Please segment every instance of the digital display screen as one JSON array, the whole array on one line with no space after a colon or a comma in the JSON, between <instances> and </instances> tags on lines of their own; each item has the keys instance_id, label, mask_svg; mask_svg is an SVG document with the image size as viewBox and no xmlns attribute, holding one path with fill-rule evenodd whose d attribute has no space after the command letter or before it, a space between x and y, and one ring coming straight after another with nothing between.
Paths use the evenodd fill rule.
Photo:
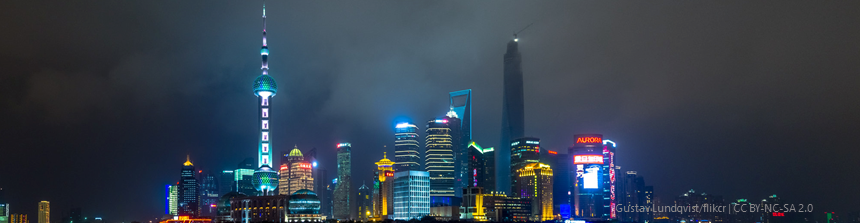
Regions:
<instances>
[{"instance_id":1,"label":"digital display screen","mask_svg":"<svg viewBox=\"0 0 860 223\"><path fill-rule=\"evenodd\" d=\"M603 155L574 155L574 164L602 164L604 163L603 159Z\"/></svg>"},{"instance_id":2,"label":"digital display screen","mask_svg":"<svg viewBox=\"0 0 860 223\"><path fill-rule=\"evenodd\" d=\"M582 176L583 180L583 188L586 189L598 189L600 184L601 169L600 165L590 165L586 167Z\"/></svg>"}]
</instances>

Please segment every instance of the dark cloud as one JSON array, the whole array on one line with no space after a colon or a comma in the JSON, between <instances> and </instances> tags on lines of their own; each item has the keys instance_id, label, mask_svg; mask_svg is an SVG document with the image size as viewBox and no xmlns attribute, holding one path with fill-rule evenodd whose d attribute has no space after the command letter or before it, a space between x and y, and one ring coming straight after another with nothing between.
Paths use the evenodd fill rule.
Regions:
<instances>
[{"instance_id":1,"label":"dark cloud","mask_svg":"<svg viewBox=\"0 0 860 223\"><path fill-rule=\"evenodd\" d=\"M373 165L368 160L380 160L383 146L392 151L394 122L409 119L422 127L427 120L446 113L448 92L472 88L474 100L474 138L483 146L497 146L501 114L502 56L512 33L534 22L520 37L525 83L527 134L540 137L545 148L564 151L572 142L573 133L602 133L619 143L619 165L628 170L638 170L657 191L657 196L666 200L691 188L732 198L754 199L775 193L793 202L812 203L822 211L849 211L860 199L849 186L858 183L851 171L860 168L852 158L857 156L858 95L860 46L855 2L762 1L758 2L649 1L645 2L581 1L476 1L388 2L280 1L267 3L271 74L278 81L279 91L274 100L274 145L277 150L318 148L331 178L334 173L333 146L342 141L353 142L355 184L371 178ZM219 171L255 155L255 104L250 82L259 74L260 3L236 2L211 3L154 1L89 3L9 1L0 3L0 69L0 138L3 160L0 169L7 170L0 179L15 212L34 213L38 199L52 200L57 218L70 207L82 206L85 215L103 215L107 220L128 221L157 217L163 207L163 186L178 179L179 166L187 153L203 171Z\"/></svg>"}]
</instances>

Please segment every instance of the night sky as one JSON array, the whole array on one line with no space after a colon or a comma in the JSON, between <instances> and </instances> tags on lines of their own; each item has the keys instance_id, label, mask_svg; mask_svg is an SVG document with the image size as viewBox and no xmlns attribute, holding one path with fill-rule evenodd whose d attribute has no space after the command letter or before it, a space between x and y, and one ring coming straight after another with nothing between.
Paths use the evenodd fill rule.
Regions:
<instances>
[{"instance_id":1,"label":"night sky","mask_svg":"<svg viewBox=\"0 0 860 223\"><path fill-rule=\"evenodd\" d=\"M305 152L316 146L330 179L335 177L335 144L347 141L353 144L353 186L372 181L373 162L382 158L383 146L393 153L393 126L400 121L414 121L423 129L425 122L448 111L448 91L473 89L473 138L484 147L498 147L501 118L503 53L514 32L535 23L519 35L525 89L526 135L540 137L544 148L562 151L573 144L573 133L601 133L618 143L617 163L625 170L637 170L664 203L692 188L731 200L742 198L757 200L776 193L784 202L813 204L816 212L859 210L860 194L856 190L860 161L860 24L859 1L646 1L269 1L267 5L270 74L278 81L279 91L273 99L273 142L277 153L297 147ZM100 216L109 222L153 220L164 213L165 185L178 182L181 165L189 153L196 167L210 173L233 168L245 158L257 156L257 100L252 91L252 82L260 73L261 1L1 1L0 6L0 182L13 213L26 213L35 223L38 200L51 201L53 221L58 221L70 207L82 207L84 216Z\"/></svg>"}]
</instances>

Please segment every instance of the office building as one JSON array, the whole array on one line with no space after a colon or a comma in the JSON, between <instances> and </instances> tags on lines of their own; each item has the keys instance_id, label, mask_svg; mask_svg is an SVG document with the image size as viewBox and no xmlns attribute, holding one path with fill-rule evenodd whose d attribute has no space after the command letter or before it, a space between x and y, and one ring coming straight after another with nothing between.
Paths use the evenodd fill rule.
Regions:
<instances>
[{"instance_id":1,"label":"office building","mask_svg":"<svg viewBox=\"0 0 860 223\"><path fill-rule=\"evenodd\" d=\"M455 169L454 150L454 145L459 141L458 132L459 120L453 112L449 112L450 116L429 120L426 127L425 160L425 169L429 174L431 186L430 193L432 197L452 197L455 195L454 190L454 173Z\"/></svg>"},{"instance_id":2,"label":"office building","mask_svg":"<svg viewBox=\"0 0 860 223\"><path fill-rule=\"evenodd\" d=\"M522 189L521 198L530 199L531 211L530 220L535 221L546 221L554 219L553 206L554 208L553 197L553 172L550 166L542 163L531 163L518 170L517 182L520 186L518 188Z\"/></svg>"},{"instance_id":3,"label":"office building","mask_svg":"<svg viewBox=\"0 0 860 223\"><path fill-rule=\"evenodd\" d=\"M468 144L469 156L469 168L468 172L470 176L468 186L473 187L481 187L483 191L495 191L495 166L494 147L484 148L477 144L477 143L473 141Z\"/></svg>"},{"instance_id":4,"label":"office building","mask_svg":"<svg viewBox=\"0 0 860 223\"><path fill-rule=\"evenodd\" d=\"M289 196L289 214L287 215L286 222L321 222L326 218L321 215L320 210L321 205L319 200L317 194L310 190L306 189L301 189Z\"/></svg>"},{"instance_id":5,"label":"office building","mask_svg":"<svg viewBox=\"0 0 860 223\"><path fill-rule=\"evenodd\" d=\"M200 183L199 192L200 190L200 203L200 212L199 216L207 216L212 217L217 216L217 203L220 198L218 191L218 182L214 175L198 170L198 172Z\"/></svg>"},{"instance_id":6,"label":"office building","mask_svg":"<svg viewBox=\"0 0 860 223\"><path fill-rule=\"evenodd\" d=\"M237 191L235 187L234 176L234 170L223 170L218 177L219 182L218 183L218 194L223 196L223 195L233 191Z\"/></svg>"},{"instance_id":7,"label":"office building","mask_svg":"<svg viewBox=\"0 0 860 223\"><path fill-rule=\"evenodd\" d=\"M50 223L50 203L47 201L40 201L38 207L38 223Z\"/></svg>"},{"instance_id":8,"label":"office building","mask_svg":"<svg viewBox=\"0 0 860 223\"><path fill-rule=\"evenodd\" d=\"M418 136L418 127L412 123L404 122L396 125L395 130L395 153L394 162L396 162L394 169L397 171L402 171L421 170Z\"/></svg>"},{"instance_id":9,"label":"office building","mask_svg":"<svg viewBox=\"0 0 860 223\"><path fill-rule=\"evenodd\" d=\"M254 93L258 98L258 122L259 126L258 147L258 164L253 176L252 182L255 188L262 196L272 195L278 186L278 173L271 168L273 164L272 159L273 158L271 132L270 124L271 104L270 98L275 96L277 91L277 85L274 79L268 73L269 69L267 60L269 53L266 36L266 20L265 7L264 5L262 18L263 22L263 30L262 35L263 45L261 50L262 64L262 74L256 78L253 85Z\"/></svg>"},{"instance_id":10,"label":"office building","mask_svg":"<svg viewBox=\"0 0 860 223\"><path fill-rule=\"evenodd\" d=\"M5 196L5 192L3 188L0 188L0 223L9 223L10 219L10 214L9 205L6 201Z\"/></svg>"},{"instance_id":11,"label":"office building","mask_svg":"<svg viewBox=\"0 0 860 223\"><path fill-rule=\"evenodd\" d=\"M327 176L327 170L320 168L318 170L319 175L315 175L316 181L315 179L315 184L320 186L319 190L315 190L321 203L321 207L320 211L322 216L329 218L331 218L331 201L333 186L331 185L331 181L324 179L329 179Z\"/></svg>"},{"instance_id":12,"label":"office building","mask_svg":"<svg viewBox=\"0 0 860 223\"><path fill-rule=\"evenodd\" d=\"M390 161L387 157L386 153L384 153L384 158L374 164L377 164L376 178L374 182L374 190L376 190L374 194L374 218L387 219L389 215L393 214L394 210L393 188L394 170L395 162Z\"/></svg>"},{"instance_id":13,"label":"office building","mask_svg":"<svg viewBox=\"0 0 860 223\"><path fill-rule=\"evenodd\" d=\"M236 191L249 196L256 194L256 190L253 184L253 176L254 172L257 167L256 158L247 158L239 164L237 169L233 171L234 176L234 180Z\"/></svg>"},{"instance_id":14,"label":"office building","mask_svg":"<svg viewBox=\"0 0 860 223\"><path fill-rule=\"evenodd\" d=\"M341 143L337 145L337 173L338 175L336 187L334 191L333 204L333 217L337 220L343 220L350 219L351 215L351 211L350 207L351 202L350 198L351 190L351 143Z\"/></svg>"},{"instance_id":15,"label":"office building","mask_svg":"<svg viewBox=\"0 0 860 223\"><path fill-rule=\"evenodd\" d=\"M576 219L581 219L589 221L594 221L609 220L612 216L614 209L609 207L613 202L610 196L611 189L610 180L614 180L614 176L610 177L608 173L614 173L614 169L610 172L609 165L611 162L608 156L604 156L604 149L603 136L599 134L580 134L574 136L576 142L573 147L567 149L573 158L573 165L570 170L571 178L575 186L572 193L572 208Z\"/></svg>"},{"instance_id":16,"label":"office building","mask_svg":"<svg viewBox=\"0 0 860 223\"><path fill-rule=\"evenodd\" d=\"M524 131L524 99L523 74L521 66L521 56L518 50L518 40L514 34L514 39L508 42L506 52L504 55L504 69L503 94L500 147L497 156L496 168L499 173L504 173L511 172L510 147L509 147L511 140L525 136ZM506 174L499 174L497 181L497 185L498 189L508 192L512 181L511 176Z\"/></svg>"},{"instance_id":17,"label":"office building","mask_svg":"<svg viewBox=\"0 0 860 223\"><path fill-rule=\"evenodd\" d=\"M618 195L620 195L618 198L619 203L624 207L637 207L644 204L642 194L641 192L644 191L644 177L638 176L637 171L626 171L626 172L621 179L622 183L620 183L621 187L617 188ZM623 212L617 213L617 217L622 221L629 222L638 222L643 220L638 212Z\"/></svg>"},{"instance_id":18,"label":"office building","mask_svg":"<svg viewBox=\"0 0 860 223\"><path fill-rule=\"evenodd\" d=\"M430 180L429 173L425 171L400 171L394 173L394 220L401 220L419 219L430 214Z\"/></svg>"},{"instance_id":19,"label":"office building","mask_svg":"<svg viewBox=\"0 0 860 223\"><path fill-rule=\"evenodd\" d=\"M28 219L26 214L11 214L10 217L10 222L13 223L29 223Z\"/></svg>"},{"instance_id":20,"label":"office building","mask_svg":"<svg viewBox=\"0 0 860 223\"><path fill-rule=\"evenodd\" d=\"M502 193L494 192L492 193L484 194L483 197L484 206L486 210L486 215L489 221L498 222L507 221L528 221L531 216L531 199L515 197L508 197Z\"/></svg>"},{"instance_id":21,"label":"office building","mask_svg":"<svg viewBox=\"0 0 860 223\"><path fill-rule=\"evenodd\" d=\"M165 214L170 215L178 215L178 205L179 189L179 185L178 183L176 184L167 186L167 209Z\"/></svg>"},{"instance_id":22,"label":"office building","mask_svg":"<svg viewBox=\"0 0 860 223\"><path fill-rule=\"evenodd\" d=\"M190 162L190 157L187 157L187 161L183 165L181 172L181 176L179 184L177 214L178 215L195 217L199 215L199 184L195 175L195 169L192 162Z\"/></svg>"},{"instance_id":23,"label":"office building","mask_svg":"<svg viewBox=\"0 0 860 223\"><path fill-rule=\"evenodd\" d=\"M523 197L526 189L518 187L521 185L518 182L518 171L529 164L540 162L540 141L538 138L530 137L521 137L510 142L511 154L510 160L511 164L510 169L511 170L510 175L512 180L511 184L512 188L511 189L512 193L509 195L516 197Z\"/></svg>"},{"instance_id":24,"label":"office building","mask_svg":"<svg viewBox=\"0 0 860 223\"><path fill-rule=\"evenodd\" d=\"M373 216L373 204L372 189L364 183L358 188L357 205L358 210L357 211L359 221L366 221L370 220Z\"/></svg>"},{"instance_id":25,"label":"office building","mask_svg":"<svg viewBox=\"0 0 860 223\"><path fill-rule=\"evenodd\" d=\"M459 135L459 143L454 147L455 151L455 196L462 197L462 189L470 185L469 179L471 178L470 165L470 161L469 157L470 153L468 146L472 139L472 131L471 89L449 92L449 105L455 117L460 118Z\"/></svg>"},{"instance_id":26,"label":"office building","mask_svg":"<svg viewBox=\"0 0 860 223\"><path fill-rule=\"evenodd\" d=\"M311 163L304 160L304 157L300 150L296 147L288 154L287 161L282 162L280 169L280 179L278 191L280 195L291 195L297 191L303 189L313 190L314 183L313 172L313 167Z\"/></svg>"},{"instance_id":27,"label":"office building","mask_svg":"<svg viewBox=\"0 0 860 223\"><path fill-rule=\"evenodd\" d=\"M552 168L554 173L558 173L553 176L553 186L554 190L553 197L554 209L560 211L561 204L567 204L569 209L570 200L567 192L570 191L572 184L569 179L569 169L571 161L569 154L566 154L566 150L562 153L544 148L540 150L540 162L548 165Z\"/></svg>"}]
</instances>

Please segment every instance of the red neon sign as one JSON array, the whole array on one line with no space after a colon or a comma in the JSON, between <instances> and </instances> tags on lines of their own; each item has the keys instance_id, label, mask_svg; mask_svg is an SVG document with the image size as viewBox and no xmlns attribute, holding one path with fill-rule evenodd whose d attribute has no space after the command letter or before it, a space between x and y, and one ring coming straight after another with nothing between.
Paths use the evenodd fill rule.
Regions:
<instances>
[{"instance_id":1,"label":"red neon sign","mask_svg":"<svg viewBox=\"0 0 860 223\"><path fill-rule=\"evenodd\" d=\"M393 177L393 172L389 172L385 173L385 176L389 177Z\"/></svg>"},{"instance_id":2,"label":"red neon sign","mask_svg":"<svg viewBox=\"0 0 860 223\"><path fill-rule=\"evenodd\" d=\"M549 154L557 154L557 152L556 151L548 150L547 150Z\"/></svg>"},{"instance_id":3,"label":"red neon sign","mask_svg":"<svg viewBox=\"0 0 860 223\"><path fill-rule=\"evenodd\" d=\"M603 164L603 156L601 155L575 155L574 158L574 164Z\"/></svg>"},{"instance_id":4,"label":"red neon sign","mask_svg":"<svg viewBox=\"0 0 860 223\"><path fill-rule=\"evenodd\" d=\"M603 142L601 137L579 137L578 139L577 137L576 143L601 143Z\"/></svg>"},{"instance_id":5,"label":"red neon sign","mask_svg":"<svg viewBox=\"0 0 860 223\"><path fill-rule=\"evenodd\" d=\"M772 212L772 216L776 216L782 217L786 216L784 215L785 213L774 212L773 214Z\"/></svg>"}]
</instances>

